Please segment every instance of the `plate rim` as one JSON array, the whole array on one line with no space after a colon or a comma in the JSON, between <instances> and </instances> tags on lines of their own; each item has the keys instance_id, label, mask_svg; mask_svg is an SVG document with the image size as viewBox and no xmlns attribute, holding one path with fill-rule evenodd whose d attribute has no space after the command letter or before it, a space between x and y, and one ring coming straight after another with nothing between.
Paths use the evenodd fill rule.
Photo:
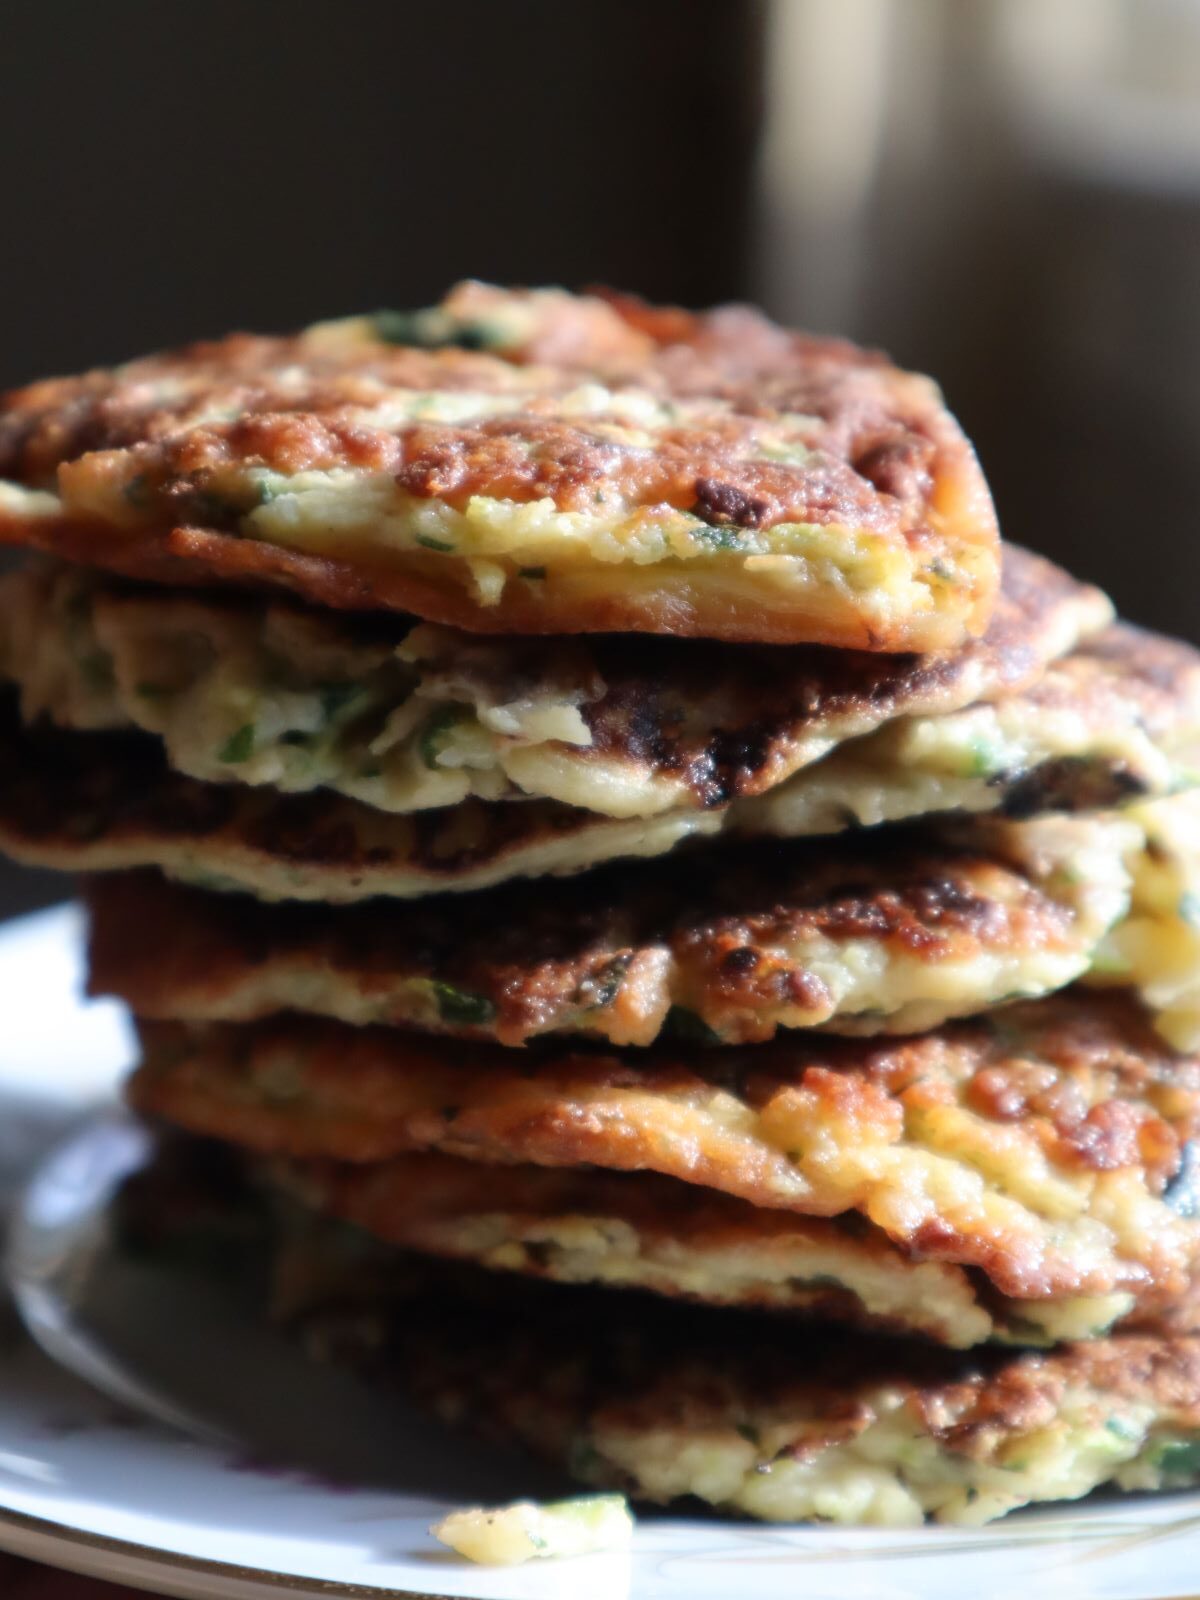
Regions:
<instances>
[{"instance_id":1,"label":"plate rim","mask_svg":"<svg viewBox=\"0 0 1200 1600\"><path fill-rule=\"evenodd\" d=\"M36 1536L71 1549L112 1556L224 1582L257 1585L276 1594L298 1596L317 1595L335 1597L339 1600L447 1600L445 1593L358 1584L287 1573L209 1558L188 1555L162 1547L88 1531L45 1517L0 1505L0 1546L5 1545L4 1535L12 1530ZM68 1568L92 1576L102 1577L111 1582L127 1580L99 1570L94 1563ZM1197 1600L1197 1597L1178 1597L1178 1600Z\"/></svg>"}]
</instances>

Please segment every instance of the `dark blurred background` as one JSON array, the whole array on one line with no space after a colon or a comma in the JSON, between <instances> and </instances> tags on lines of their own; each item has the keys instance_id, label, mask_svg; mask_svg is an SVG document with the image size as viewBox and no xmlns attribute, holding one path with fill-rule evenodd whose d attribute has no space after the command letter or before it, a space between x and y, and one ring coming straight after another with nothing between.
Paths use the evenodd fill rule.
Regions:
<instances>
[{"instance_id":1,"label":"dark blurred background","mask_svg":"<svg viewBox=\"0 0 1200 1600\"><path fill-rule=\"evenodd\" d=\"M464 274L512 282L611 283L690 304L749 296L787 320L853 334L937 375L981 450L1009 537L1038 546L1105 584L1133 617L1200 638L1190 497L1200 386L1200 0L375 0L214 0L182 6L154 0L0 0L5 247L0 268L0 385L235 327L281 329L348 310L427 302ZM0 871L0 915L58 892L44 877Z\"/></svg>"}]
</instances>

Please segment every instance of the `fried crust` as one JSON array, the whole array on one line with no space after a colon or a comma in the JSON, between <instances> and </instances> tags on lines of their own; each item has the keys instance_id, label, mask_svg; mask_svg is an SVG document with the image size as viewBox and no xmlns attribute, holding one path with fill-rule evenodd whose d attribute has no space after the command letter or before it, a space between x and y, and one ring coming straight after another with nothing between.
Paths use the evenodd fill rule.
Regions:
<instances>
[{"instance_id":1,"label":"fried crust","mask_svg":"<svg viewBox=\"0 0 1200 1600\"><path fill-rule=\"evenodd\" d=\"M1130 881L1125 863L1137 834L1117 821L1054 817L1023 823L983 820L842 836L834 841L721 845L701 858L673 855L632 872L624 864L573 879L544 879L524 890L518 916L507 885L478 895L420 899L399 913L384 900L346 908L278 906L182 889L154 875L103 877L90 884L92 991L119 995L145 1018L244 1021L293 1008L356 1024L385 1023L517 1045L554 1032L597 1036L617 1045L647 1045L668 1032L713 1043L744 1043L771 1038L779 1028L829 1027L851 1032L913 1032L1009 998L1057 989L1088 971L1101 940L1128 908Z\"/></svg>"},{"instance_id":2,"label":"fried crust","mask_svg":"<svg viewBox=\"0 0 1200 1600\"><path fill-rule=\"evenodd\" d=\"M73 872L110 872L156 865L173 876L221 889L242 889L269 900L351 902L381 896L404 898L481 889L518 877L581 871L599 861L664 854L684 839L719 833L723 812L691 811L651 819L607 820L548 801L492 805L472 799L452 808L396 817L323 792L295 795L198 781L170 771L154 741L139 735L70 733L22 729L14 707L0 705L0 847L19 862Z\"/></svg>"},{"instance_id":3,"label":"fried crust","mask_svg":"<svg viewBox=\"0 0 1200 1600\"><path fill-rule=\"evenodd\" d=\"M1131 1291L1142 1304L1181 1298L1200 1235L1188 1209L1185 1149L1198 1130L1200 1060L1164 1049L1138 1007L1122 997L1069 992L916 1037L883 1043L795 1034L743 1051L523 1052L292 1017L245 1025L144 1024L145 1059L128 1090L134 1107L148 1115L270 1155L370 1162L428 1149L486 1162L654 1171L772 1208L825 1217L859 1210L911 1257L977 1267L1005 1294L1018 1299Z\"/></svg>"},{"instance_id":4,"label":"fried crust","mask_svg":"<svg viewBox=\"0 0 1200 1600\"><path fill-rule=\"evenodd\" d=\"M270 1178L306 1205L356 1226L385 1243L439 1257L476 1262L490 1269L565 1282L596 1282L623 1289L640 1288L701 1303L758 1306L898 1334L921 1335L956 1349L995 1339L1030 1344L1105 1330L1128 1308L1123 1297L1055 1303L1003 1300L971 1272L948 1263L908 1261L879 1231L855 1217L829 1220L770 1210L652 1173L486 1165L435 1154L403 1156L383 1163L275 1162Z\"/></svg>"},{"instance_id":5,"label":"fried crust","mask_svg":"<svg viewBox=\"0 0 1200 1600\"><path fill-rule=\"evenodd\" d=\"M364 1359L376 1378L400 1382L445 1420L493 1438L518 1440L590 1484L616 1487L653 1502L697 1494L720 1508L772 1521L827 1520L911 1526L926 1516L948 1523L979 1524L1030 1502L1078 1498L1107 1481L1126 1489L1181 1488L1200 1474L1200 1338L1127 1333L1065 1345L1050 1353L981 1351L955 1356L907 1342L798 1329L784 1320L741 1311L702 1311L575 1288L413 1271L408 1294L377 1316L381 1342Z\"/></svg>"},{"instance_id":6,"label":"fried crust","mask_svg":"<svg viewBox=\"0 0 1200 1600\"><path fill-rule=\"evenodd\" d=\"M653 638L491 639L376 617L340 617L270 601L123 585L60 563L34 564L0 584L0 664L20 686L23 714L70 727L140 727L163 738L173 767L200 779L273 784L292 791L324 786L397 812L455 803L469 792L488 799L532 794L612 815L648 815L683 807L710 808L769 790L840 743L869 733L898 717L938 715L1029 687L1053 660L1105 625L1112 610L1102 593L1022 550L1007 547L1001 593L986 635L947 655L914 656ZM253 759L230 765L221 753L261 700L269 705L273 733L257 729ZM324 707L331 683L356 690L331 722ZM471 741L467 763L458 749L466 727ZM429 729L439 729L437 754L429 753ZM560 735L564 721L578 726L568 743Z\"/></svg>"},{"instance_id":7,"label":"fried crust","mask_svg":"<svg viewBox=\"0 0 1200 1600\"><path fill-rule=\"evenodd\" d=\"M628 302L499 294L499 318L525 318L527 338L491 340L491 351L395 346L385 325L362 320L276 340L240 335L77 378L39 383L6 396L0 415L0 474L41 492L56 487L58 507L11 497L0 538L152 581L270 583L332 608L401 609L446 624L488 632L642 631L776 643L810 642L876 650L947 649L984 630L998 588L999 544L992 505L972 450L932 384L845 344L790 333L745 310L642 316L631 340ZM440 538L387 543L343 529L333 551L292 549L256 490L316 473L349 485L389 486L390 505L470 511L473 502L542 507L573 518L571 538L618 519L620 550L564 564L553 540L539 582L522 581L519 561L500 561L503 593L484 595L470 559ZM888 596L870 580L854 595L840 578L816 578L808 555L771 532L799 527L802 546L853 563L865 549L913 592ZM421 420L429 396L447 401L446 420ZM625 557L651 537L652 563Z\"/></svg>"}]
</instances>

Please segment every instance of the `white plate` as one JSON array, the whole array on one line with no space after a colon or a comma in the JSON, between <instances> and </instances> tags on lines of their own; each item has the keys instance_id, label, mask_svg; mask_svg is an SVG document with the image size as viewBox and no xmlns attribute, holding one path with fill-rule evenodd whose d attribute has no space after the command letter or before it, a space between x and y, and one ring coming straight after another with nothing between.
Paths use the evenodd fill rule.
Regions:
<instances>
[{"instance_id":1,"label":"white plate","mask_svg":"<svg viewBox=\"0 0 1200 1600\"><path fill-rule=\"evenodd\" d=\"M110 1281L116 1299L143 1307L133 1331L99 1323L95 1351L109 1363L93 1375L108 1388L133 1379L140 1402L196 1412L197 1395L168 1393L177 1365L236 1389L245 1364L270 1356L252 1424L280 1440L273 1461L250 1456L245 1442L172 1430L66 1374L25 1337L11 1308L0 1310L0 1548L194 1600L276 1600L285 1596L473 1596L487 1600L799 1600L1012 1600L1162 1600L1200 1593L1200 1495L1100 1500L1073 1508L1023 1513L975 1532L933 1528L908 1532L790 1528L665 1517L642 1517L632 1553L494 1571L470 1567L441 1551L425 1532L429 1522L468 1493L489 1491L504 1499L541 1489L542 1478L515 1458L486 1454L389 1409L263 1345L248 1321L232 1339L220 1335L211 1307L144 1280ZM38 1267L52 1288L72 1262L45 1254L56 1225L77 1244L85 1203L139 1152L127 1125L111 1119L80 1133L80 1108L109 1096L130 1049L118 1012L77 1002L76 918L56 911L0 932L0 1185L12 1180L16 1155L30 1155L56 1126L72 1136L39 1176L24 1241L43 1250ZM160 1313L185 1327L166 1360L158 1326ZM351 1487L313 1473L313 1460L359 1474ZM215 1417L210 1392L197 1409L228 1429L229 1417Z\"/></svg>"}]
</instances>

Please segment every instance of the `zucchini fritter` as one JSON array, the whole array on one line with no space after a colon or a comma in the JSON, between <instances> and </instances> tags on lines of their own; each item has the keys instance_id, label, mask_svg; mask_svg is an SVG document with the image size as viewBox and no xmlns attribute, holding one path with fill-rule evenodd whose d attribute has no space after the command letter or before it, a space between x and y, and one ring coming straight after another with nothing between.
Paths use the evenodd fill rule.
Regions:
<instances>
[{"instance_id":1,"label":"zucchini fritter","mask_svg":"<svg viewBox=\"0 0 1200 1600\"><path fill-rule=\"evenodd\" d=\"M933 657L641 638L487 639L405 619L330 614L278 601L138 587L60 563L38 562L0 580L0 675L18 684L23 717L86 730L140 728L161 738L173 769L207 781L263 784L293 793L325 787L390 812L450 806L470 795L489 800L538 796L618 818L717 806L766 791L837 746L903 716L932 716L1027 687L1051 661L1106 624L1112 612L1104 596L1044 561L1009 547L1002 591L987 634L956 651Z\"/></svg>"},{"instance_id":2,"label":"zucchini fritter","mask_svg":"<svg viewBox=\"0 0 1200 1600\"><path fill-rule=\"evenodd\" d=\"M606 819L545 800L514 804L466 800L454 807L397 816L326 792L283 796L268 788L203 783L170 771L156 742L139 734L76 733L22 728L14 708L0 692L0 848L19 862L75 872L104 872L156 865L172 877L211 889L246 890L266 900L352 902L380 896L404 898L481 889L515 878L577 873L601 861L663 855L684 839L716 836L726 812L682 810L654 818Z\"/></svg>"},{"instance_id":3,"label":"zucchini fritter","mask_svg":"<svg viewBox=\"0 0 1200 1600\"><path fill-rule=\"evenodd\" d=\"M313 900L334 903L482 890L515 878L574 874L610 861L661 856L682 844L732 834L791 837L841 832L867 822L898 821L942 809L1009 809L1019 815L1117 804L1141 792L1164 793L1195 781L1187 740L1194 725L1189 689L1178 698L1153 688L1105 639L1095 650L1099 674L1113 683L1094 697L1095 714L1025 715L1016 697L999 705L1013 766L974 778L967 771L975 758L963 746L974 712L914 721L927 766L901 733L902 752L882 769L860 755L889 730L847 746L768 793L721 808L678 810L647 818L609 818L544 799L515 804L467 799L455 806L397 816L325 791L286 796L266 787L204 783L170 770L157 742L141 734L65 732L21 725L15 705L0 692L0 846L19 861L80 873L156 866L174 878L211 888L246 891L268 900ZM1073 674L1077 657L1062 664Z\"/></svg>"},{"instance_id":4,"label":"zucchini fritter","mask_svg":"<svg viewBox=\"0 0 1200 1600\"><path fill-rule=\"evenodd\" d=\"M743 1049L609 1052L563 1049L522 1052L296 1017L239 1025L144 1024L144 1062L129 1084L132 1103L141 1113L269 1155L371 1162L426 1149L484 1162L653 1171L771 1208L827 1217L859 1211L911 1257L977 1268L999 1292L1016 1300L1131 1293L1141 1309L1183 1298L1200 1243L1189 1143L1200 1133L1200 1060L1165 1048L1138 1007L1124 996L1071 991L901 1040L854 1040L801 1032Z\"/></svg>"},{"instance_id":5,"label":"zucchini fritter","mask_svg":"<svg viewBox=\"0 0 1200 1600\"><path fill-rule=\"evenodd\" d=\"M917 1334L956 1349L994 1340L1036 1345L1100 1335L1131 1308L1131 1294L1016 1301L988 1291L969 1271L947 1262L911 1260L856 1214L826 1220L752 1206L745 1201L651 1173L614 1173L601 1170L489 1165L433 1154L400 1156L384 1163L276 1162L271 1177L307 1205L403 1248L556 1281L645 1289L703 1303L766 1307L901 1334Z\"/></svg>"},{"instance_id":6,"label":"zucchini fritter","mask_svg":"<svg viewBox=\"0 0 1200 1600\"><path fill-rule=\"evenodd\" d=\"M36 546L91 565L173 584L226 580L284 586L330 608L402 610L441 623L492 633L638 632L890 651L951 649L985 630L1000 576L999 540L991 500L973 452L934 384L842 342L788 332L746 307L697 314L550 291L508 292L467 283L431 311L322 324L290 338L235 337L9 393L0 414L0 541Z\"/></svg>"},{"instance_id":7,"label":"zucchini fritter","mask_svg":"<svg viewBox=\"0 0 1200 1600\"><path fill-rule=\"evenodd\" d=\"M939 716L899 716L868 736L851 740L770 791L734 805L731 826L741 831L787 837L836 832L848 826L871 826L936 813L1001 811L1016 818L1053 810L1087 810L1121 805L1143 796L1169 796L1200 782L1200 653L1187 644L1118 623L1085 640L1025 689Z\"/></svg>"},{"instance_id":8,"label":"zucchini fritter","mask_svg":"<svg viewBox=\"0 0 1200 1600\"><path fill-rule=\"evenodd\" d=\"M913 1032L1012 998L1057 990L1089 970L1103 938L1129 907L1129 863L1141 840L1136 828L1114 818L1053 816L1022 823L983 819L942 826L845 835L834 841L724 846L698 861L677 855L632 872L625 866L570 880L545 880L524 890L518 916L506 885L480 895L420 899L398 910L382 900L351 908L265 906L239 897L183 891L153 876L97 880L93 885L92 990L119 994L144 1018L244 1020L294 1008L358 1024L385 1023L518 1045L551 1032L592 1035L617 1045L648 1045L665 1032L716 1044L770 1039L778 1029L826 1026L848 1032Z\"/></svg>"},{"instance_id":9,"label":"zucchini fritter","mask_svg":"<svg viewBox=\"0 0 1200 1600\"><path fill-rule=\"evenodd\" d=\"M1200 1337L1174 1333L1123 1333L1040 1352L977 1351L956 1356L912 1343L798 1328L786 1320L743 1311L686 1308L648 1299L460 1273L451 1281L413 1273L410 1295L378 1308L379 1349L358 1352L378 1380L399 1382L449 1422L498 1439L517 1439L588 1484L622 1489L643 1500L666 1503L689 1495L762 1520L910 1526L926 1519L976 1526L1030 1503L1076 1499L1107 1483L1125 1490L1181 1489L1200 1480ZM316 1343L323 1323L319 1299L300 1324Z\"/></svg>"}]
</instances>

